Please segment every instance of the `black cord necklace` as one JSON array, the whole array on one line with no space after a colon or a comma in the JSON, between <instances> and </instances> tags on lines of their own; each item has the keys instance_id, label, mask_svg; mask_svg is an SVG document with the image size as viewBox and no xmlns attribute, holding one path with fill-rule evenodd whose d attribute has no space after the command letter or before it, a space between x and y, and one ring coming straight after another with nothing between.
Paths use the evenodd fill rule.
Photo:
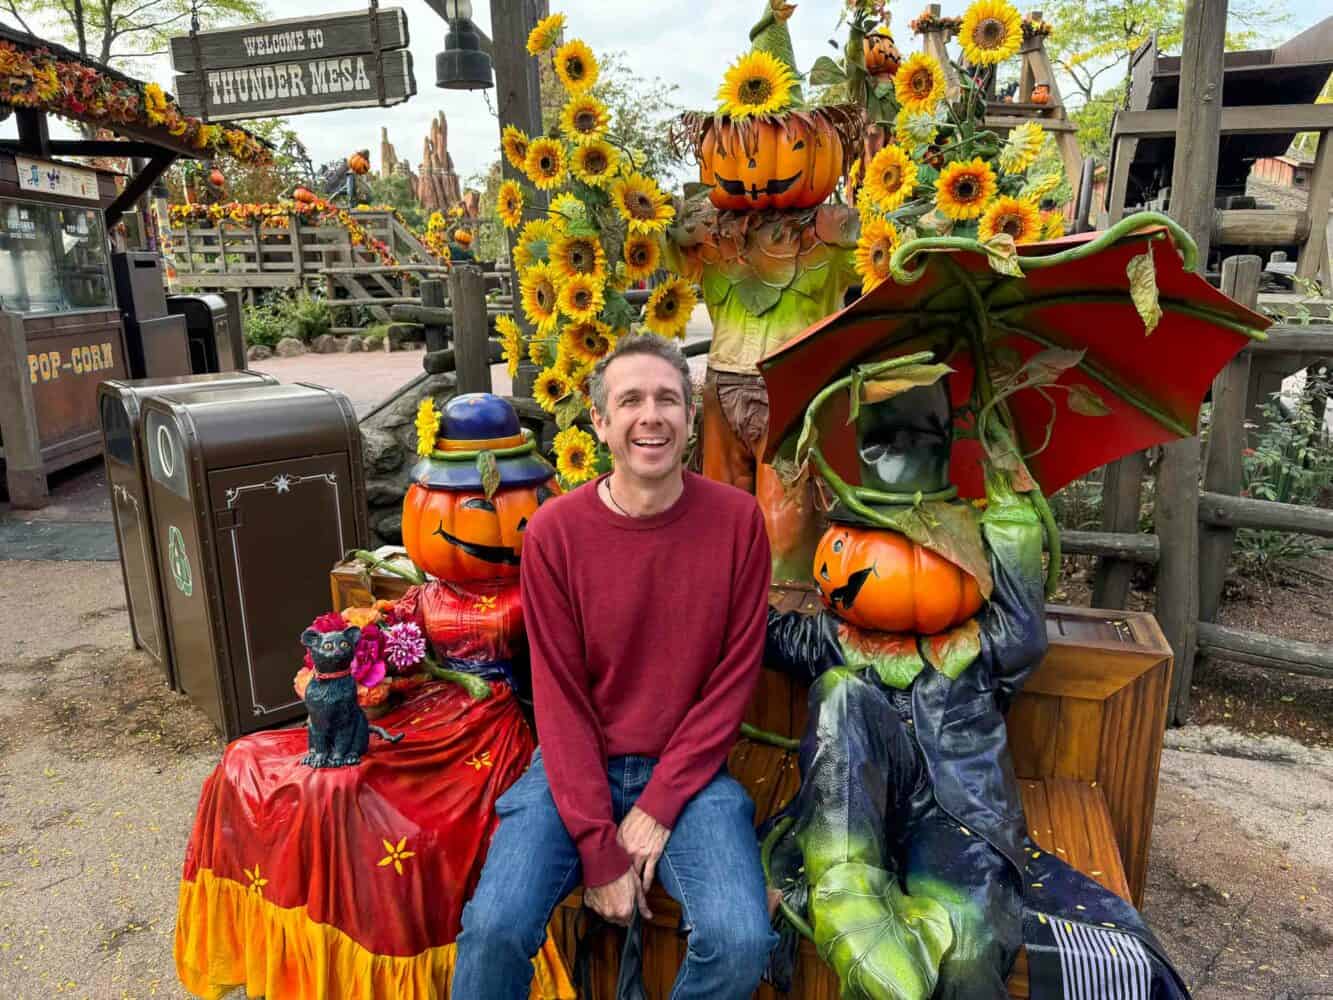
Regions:
<instances>
[{"instance_id":1,"label":"black cord necklace","mask_svg":"<svg viewBox=\"0 0 1333 1000\"><path fill-rule=\"evenodd\" d=\"M617 502L612 491L610 476L605 481L607 494L613 506L624 516L637 519L640 516L630 513Z\"/></svg>"}]
</instances>

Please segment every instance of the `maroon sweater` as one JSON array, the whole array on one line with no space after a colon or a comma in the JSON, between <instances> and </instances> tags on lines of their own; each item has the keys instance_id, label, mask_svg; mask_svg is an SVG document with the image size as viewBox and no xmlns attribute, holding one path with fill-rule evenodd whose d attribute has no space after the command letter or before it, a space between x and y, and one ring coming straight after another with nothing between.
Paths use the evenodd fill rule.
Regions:
<instances>
[{"instance_id":1,"label":"maroon sweater","mask_svg":"<svg viewBox=\"0 0 1333 1000\"><path fill-rule=\"evenodd\" d=\"M579 851L586 886L603 885L623 875L632 862L617 841L607 774L608 757L633 754L660 758L637 806L668 828L688 802L723 766L758 679L764 645L770 554L762 519L753 496L686 471L682 496L663 513L639 519L619 515L604 505L593 482L542 506L526 530L521 563L522 600L532 659L533 692L538 734L555 804Z\"/></svg>"}]
</instances>

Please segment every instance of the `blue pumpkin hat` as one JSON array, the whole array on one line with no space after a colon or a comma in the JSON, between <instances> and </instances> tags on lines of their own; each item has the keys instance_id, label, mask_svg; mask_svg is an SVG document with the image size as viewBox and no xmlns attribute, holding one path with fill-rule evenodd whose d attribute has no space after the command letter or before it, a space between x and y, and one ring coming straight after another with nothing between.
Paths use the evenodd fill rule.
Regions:
<instances>
[{"instance_id":1,"label":"blue pumpkin hat","mask_svg":"<svg viewBox=\"0 0 1333 1000\"><path fill-rule=\"evenodd\" d=\"M470 393L452 397L445 405L443 412L437 412L431 399L423 400L417 416L418 452L422 457L411 473L413 481L429 488L462 491L483 491L489 496L498 488L539 485L555 475L555 469L540 456L532 433L523 429L512 406L507 400L490 393Z\"/></svg>"}]
</instances>

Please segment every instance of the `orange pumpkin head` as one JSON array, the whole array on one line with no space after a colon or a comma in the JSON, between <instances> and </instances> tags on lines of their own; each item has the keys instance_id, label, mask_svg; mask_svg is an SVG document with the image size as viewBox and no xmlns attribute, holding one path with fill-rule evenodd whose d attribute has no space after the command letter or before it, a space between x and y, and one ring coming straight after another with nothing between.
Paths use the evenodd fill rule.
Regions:
<instances>
[{"instance_id":1,"label":"orange pumpkin head","mask_svg":"<svg viewBox=\"0 0 1333 1000\"><path fill-rule=\"evenodd\" d=\"M859 627L877 631L932 635L965 622L979 611L983 602L976 580L950 561L890 530L835 523L826 531L817 548L814 560L815 579L826 606L839 617Z\"/></svg>"},{"instance_id":2,"label":"orange pumpkin head","mask_svg":"<svg viewBox=\"0 0 1333 1000\"><path fill-rule=\"evenodd\" d=\"M214 168L209 172L209 180L212 185L220 188L225 185L225 177L223 173L220 169Z\"/></svg>"},{"instance_id":3,"label":"orange pumpkin head","mask_svg":"<svg viewBox=\"0 0 1333 1000\"><path fill-rule=\"evenodd\" d=\"M349 170L354 174L359 175L364 175L369 171L370 165L366 150L352 154L347 161Z\"/></svg>"},{"instance_id":4,"label":"orange pumpkin head","mask_svg":"<svg viewBox=\"0 0 1333 1000\"><path fill-rule=\"evenodd\" d=\"M303 204L313 204L317 199L315 193L308 188L303 186L298 186L293 193L294 200Z\"/></svg>"},{"instance_id":5,"label":"orange pumpkin head","mask_svg":"<svg viewBox=\"0 0 1333 1000\"><path fill-rule=\"evenodd\" d=\"M453 582L516 579L519 573L519 560L526 524L539 506L559 491L555 485L501 487L489 499L481 492L464 492L430 487L414 482L404 500L402 527L403 542L414 564L437 578Z\"/></svg>"},{"instance_id":6,"label":"orange pumpkin head","mask_svg":"<svg viewBox=\"0 0 1333 1000\"><path fill-rule=\"evenodd\" d=\"M863 40L863 60L867 74L876 77L893 77L897 72L901 63L901 55L888 28L881 26L865 36Z\"/></svg>"},{"instance_id":7,"label":"orange pumpkin head","mask_svg":"<svg viewBox=\"0 0 1333 1000\"><path fill-rule=\"evenodd\" d=\"M718 210L749 211L810 208L822 203L832 192L843 172L843 144L834 126L817 113L776 119L752 119L739 123L723 117L709 124L698 149L701 182L711 187L710 200Z\"/></svg>"},{"instance_id":8,"label":"orange pumpkin head","mask_svg":"<svg viewBox=\"0 0 1333 1000\"><path fill-rule=\"evenodd\" d=\"M1030 96L1031 103L1039 105L1047 105L1051 99L1051 92L1048 83L1039 83L1034 87Z\"/></svg>"}]
</instances>

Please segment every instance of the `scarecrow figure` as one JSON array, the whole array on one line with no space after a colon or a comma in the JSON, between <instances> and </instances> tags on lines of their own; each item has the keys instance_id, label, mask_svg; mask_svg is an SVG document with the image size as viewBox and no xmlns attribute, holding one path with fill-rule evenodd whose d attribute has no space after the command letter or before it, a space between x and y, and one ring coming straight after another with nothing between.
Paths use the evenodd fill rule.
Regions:
<instances>
[{"instance_id":1,"label":"scarecrow figure","mask_svg":"<svg viewBox=\"0 0 1333 1000\"><path fill-rule=\"evenodd\" d=\"M763 462L768 426L768 399L757 361L842 306L846 291L857 282L853 256L858 234L857 212L849 206L824 203L838 183L861 140L863 113L858 105L807 106L802 99L787 22L796 8L779 0L765 0L762 17L749 34L754 47L730 68L719 93L719 112L688 113L681 119L678 140L692 148L699 162L701 185L668 235L674 270L699 283L714 327L701 410L702 474L755 493L766 520L776 581L805 579L819 528L812 491L784 491L772 465Z\"/></svg>"},{"instance_id":2,"label":"scarecrow figure","mask_svg":"<svg viewBox=\"0 0 1333 1000\"><path fill-rule=\"evenodd\" d=\"M821 956L835 968L847 998L1006 997L1006 978L1021 943L1028 943L1035 997L1075 995L1042 992L1043 974L1061 955L1052 928L1058 923L1122 981L1143 983L1142 997L1185 997L1184 987L1132 906L1028 841L1003 714L1046 650L1042 559L1043 526L1031 498L1015 491L1002 471L987 469L984 511L960 499L948 480L953 438L947 372L926 353L879 364L840 382L874 387L854 419L862 486L870 491L835 507L814 559L814 576L826 609L818 615L770 612L766 663L810 685L810 722L800 749L801 791L769 833L770 884L782 890L790 913L804 910Z\"/></svg>"}]
</instances>

